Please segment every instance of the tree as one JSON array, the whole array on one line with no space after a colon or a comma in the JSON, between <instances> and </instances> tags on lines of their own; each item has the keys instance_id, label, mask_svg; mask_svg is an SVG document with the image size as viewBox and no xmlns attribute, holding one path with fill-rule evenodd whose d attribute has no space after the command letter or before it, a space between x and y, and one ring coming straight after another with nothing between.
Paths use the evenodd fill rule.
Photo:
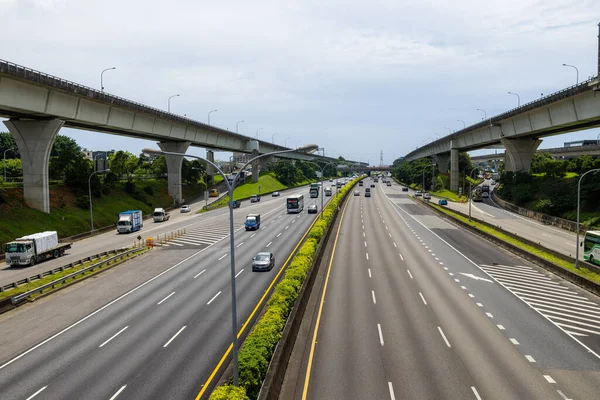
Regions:
<instances>
[{"instance_id":1,"label":"tree","mask_svg":"<svg viewBox=\"0 0 600 400\"><path fill-rule=\"evenodd\" d=\"M15 141L12 136L9 132L0 132L0 157L4 157L4 152L9 149L14 149L6 152L6 158L9 159L21 158Z\"/></svg>"},{"instance_id":2,"label":"tree","mask_svg":"<svg viewBox=\"0 0 600 400\"><path fill-rule=\"evenodd\" d=\"M532 159L531 168L531 172L534 173L541 173L545 172L545 166L547 162L555 161L550 153L535 153Z\"/></svg>"},{"instance_id":3,"label":"tree","mask_svg":"<svg viewBox=\"0 0 600 400\"><path fill-rule=\"evenodd\" d=\"M314 164L310 163L303 162L298 160L295 165L302 173L307 179L316 179L317 177L316 172L316 168L317 168Z\"/></svg>"},{"instance_id":4,"label":"tree","mask_svg":"<svg viewBox=\"0 0 600 400\"><path fill-rule=\"evenodd\" d=\"M474 167L470 157L468 153L466 152L459 152L459 171L464 171L466 170L471 172Z\"/></svg>"},{"instance_id":5,"label":"tree","mask_svg":"<svg viewBox=\"0 0 600 400\"><path fill-rule=\"evenodd\" d=\"M297 168L294 165L291 161L284 160L280 160L272 164L272 169L275 173L276 177L279 181L285 185L292 185L305 179L301 171Z\"/></svg>"},{"instance_id":6,"label":"tree","mask_svg":"<svg viewBox=\"0 0 600 400\"><path fill-rule=\"evenodd\" d=\"M117 176L121 176L125 175L129 179L136 169L138 164L138 158L130 152L122 151L117 151L117 152L109 156L109 163L111 171L117 175Z\"/></svg>"}]
</instances>

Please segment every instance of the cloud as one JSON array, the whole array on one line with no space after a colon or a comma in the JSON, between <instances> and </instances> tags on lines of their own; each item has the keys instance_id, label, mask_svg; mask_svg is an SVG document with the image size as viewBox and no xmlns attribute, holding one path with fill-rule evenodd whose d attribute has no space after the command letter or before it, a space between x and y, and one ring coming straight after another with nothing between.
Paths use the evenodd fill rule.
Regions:
<instances>
[{"instance_id":1,"label":"cloud","mask_svg":"<svg viewBox=\"0 0 600 400\"><path fill-rule=\"evenodd\" d=\"M492 115L514 107L514 98L505 92L518 92L524 102L573 84L573 74L562 63L579 65L582 77L596 73L596 23L588 17L597 14L597 1L490 0L484 3L477 1L408 0L284 1L269 0L204 2L195 0L147 1L103 0L0 0L0 16L3 21L2 58L93 87L98 87L100 70L116 65L117 69L104 74L106 91L155 107L166 108L167 97L178 92L182 95L171 102L172 111L205 121L208 110L219 109L211 117L211 123L235 130L235 123L241 119L240 132L250 135L263 126L265 138L277 132L276 141L315 142L341 154L369 158L383 149L386 164L410 151L434 133L446 134L443 126L462 127L457 118L473 124L481 118L477 108L484 108ZM106 135L69 131L85 147L104 147ZM135 152L147 144L128 139L116 142Z\"/></svg>"}]
</instances>

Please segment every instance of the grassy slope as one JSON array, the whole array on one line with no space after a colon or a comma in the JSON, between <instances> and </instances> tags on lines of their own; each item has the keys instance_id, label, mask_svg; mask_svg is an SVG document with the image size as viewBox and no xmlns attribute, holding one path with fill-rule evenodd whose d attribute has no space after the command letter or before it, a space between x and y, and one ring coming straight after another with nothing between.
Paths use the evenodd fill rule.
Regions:
<instances>
[{"instance_id":1,"label":"grassy slope","mask_svg":"<svg viewBox=\"0 0 600 400\"><path fill-rule=\"evenodd\" d=\"M90 230L90 213L88 209L81 209L75 205L75 196L64 186L50 187L51 212L47 214L24 206L22 189L13 189L3 190L2 194L7 203L0 205L0 244L31 233L48 230L57 230L60 238L83 233ZM147 186L152 187L153 195L149 195L144 192L148 204L135 199L129 194L124 191L124 184L120 184L108 195L93 198L93 215L95 228L115 225L119 212L131 209L141 209L144 215L151 213L154 207L168 207L173 205L173 200L167 193L167 185L165 180L151 180L136 184L136 190L142 190ZM192 199L200 194L202 190L202 185L192 186L183 186L184 199Z\"/></svg>"}]
</instances>

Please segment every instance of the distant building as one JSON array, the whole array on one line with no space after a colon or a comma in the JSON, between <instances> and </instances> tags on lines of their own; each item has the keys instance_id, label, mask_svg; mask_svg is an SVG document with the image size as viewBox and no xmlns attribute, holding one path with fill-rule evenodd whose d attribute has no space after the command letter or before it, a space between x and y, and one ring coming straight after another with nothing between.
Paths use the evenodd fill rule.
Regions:
<instances>
[{"instance_id":1,"label":"distant building","mask_svg":"<svg viewBox=\"0 0 600 400\"><path fill-rule=\"evenodd\" d=\"M240 164L246 164L251 158L251 154L237 152L233 152L234 162Z\"/></svg>"},{"instance_id":2,"label":"distant building","mask_svg":"<svg viewBox=\"0 0 600 400\"><path fill-rule=\"evenodd\" d=\"M108 169L108 159L109 155L114 154L116 150L104 151L96 151L85 149L83 149L82 152L85 156L89 160L93 161L94 165L94 171L102 171Z\"/></svg>"},{"instance_id":3,"label":"distant building","mask_svg":"<svg viewBox=\"0 0 600 400\"><path fill-rule=\"evenodd\" d=\"M595 140L578 140L580 141L564 142L564 146L565 148L572 147L586 146L593 145L597 145L599 141Z\"/></svg>"}]
</instances>

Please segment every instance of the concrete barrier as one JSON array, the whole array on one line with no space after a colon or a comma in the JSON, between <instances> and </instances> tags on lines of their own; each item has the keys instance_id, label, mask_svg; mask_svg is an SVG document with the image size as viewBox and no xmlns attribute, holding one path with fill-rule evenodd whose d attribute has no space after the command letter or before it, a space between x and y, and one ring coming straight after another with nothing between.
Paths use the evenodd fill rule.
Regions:
<instances>
[{"instance_id":1,"label":"concrete barrier","mask_svg":"<svg viewBox=\"0 0 600 400\"><path fill-rule=\"evenodd\" d=\"M555 226L572 232L576 232L577 225L576 222L538 212L512 204L504 200L493 190L491 193L492 200L503 209L516 213L541 222L545 224ZM585 232L585 231L580 224L580 232Z\"/></svg>"}]
</instances>

